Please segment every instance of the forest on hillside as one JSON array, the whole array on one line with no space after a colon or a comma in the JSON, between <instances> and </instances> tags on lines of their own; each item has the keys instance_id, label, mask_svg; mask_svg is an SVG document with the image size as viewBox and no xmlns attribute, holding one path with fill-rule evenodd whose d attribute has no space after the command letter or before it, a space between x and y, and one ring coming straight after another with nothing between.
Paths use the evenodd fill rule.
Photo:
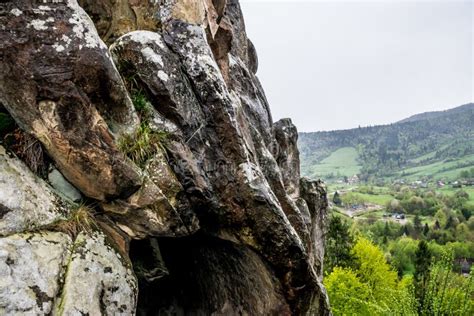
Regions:
<instances>
[{"instance_id":1,"label":"forest on hillside","mask_svg":"<svg viewBox=\"0 0 474 316\"><path fill-rule=\"evenodd\" d=\"M474 152L474 106L472 103L447 111L421 114L397 123L381 126L360 127L355 129L326 132L304 133L299 133L299 145L302 163L302 173L307 176L318 177L324 177L325 175L318 174L314 167L335 151L341 148L354 148L357 152L357 161L360 165L359 177L363 180L367 180L396 175L399 171L409 168L441 162L457 161L451 168L461 168L473 166L472 156ZM461 159L465 157L470 157L465 161Z\"/></svg>"}]
</instances>

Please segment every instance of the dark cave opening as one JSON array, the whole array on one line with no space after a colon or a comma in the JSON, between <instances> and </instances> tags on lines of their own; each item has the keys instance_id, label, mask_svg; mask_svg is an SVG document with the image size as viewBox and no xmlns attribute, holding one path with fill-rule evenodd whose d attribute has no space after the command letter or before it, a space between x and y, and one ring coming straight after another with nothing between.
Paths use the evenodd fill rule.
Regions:
<instances>
[{"instance_id":1,"label":"dark cave opening","mask_svg":"<svg viewBox=\"0 0 474 316\"><path fill-rule=\"evenodd\" d=\"M268 265L262 261L258 255L244 246L201 233L192 236L181 238L155 238L132 241L130 247L130 257L139 281L139 290L137 310L137 316L154 315L207 315L262 314L269 305L280 306L276 313L286 310L286 300L279 294L280 290L279 284Z\"/></svg>"}]
</instances>

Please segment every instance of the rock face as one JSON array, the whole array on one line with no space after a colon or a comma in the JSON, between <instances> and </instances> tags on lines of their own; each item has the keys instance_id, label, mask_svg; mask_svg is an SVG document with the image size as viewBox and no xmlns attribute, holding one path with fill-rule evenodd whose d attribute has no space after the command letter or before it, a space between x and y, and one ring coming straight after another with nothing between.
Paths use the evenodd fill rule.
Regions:
<instances>
[{"instance_id":1,"label":"rock face","mask_svg":"<svg viewBox=\"0 0 474 316\"><path fill-rule=\"evenodd\" d=\"M0 45L0 101L22 130L36 137L42 144L71 192L77 188L84 198L80 207L65 201L21 163L4 153L0 160L0 236L31 231L39 246L31 244L29 235L13 235L0 239L0 262L5 255L3 272L23 264L26 271L51 268L52 283L47 287L39 277L17 283L19 296L9 296L7 287L0 287L0 312L12 313L119 314L186 314L207 315L330 314L328 300L321 282L327 200L323 183L300 178L296 127L287 119L274 123L262 88L255 74L258 67L256 51L246 34L238 0L168 0L164 1L124 0L71 0L40 4L36 0L6 1L8 10L1 11ZM9 256L21 251L33 252L31 262L10 262ZM59 268L44 267L47 246L51 248L51 258ZM53 236L65 244L65 250L50 241ZM41 189L38 201L26 198ZM56 180L51 182L56 189L63 191ZM15 165L18 171L12 172L9 165ZM18 190L18 199L10 198Z\"/></svg>"}]
</instances>

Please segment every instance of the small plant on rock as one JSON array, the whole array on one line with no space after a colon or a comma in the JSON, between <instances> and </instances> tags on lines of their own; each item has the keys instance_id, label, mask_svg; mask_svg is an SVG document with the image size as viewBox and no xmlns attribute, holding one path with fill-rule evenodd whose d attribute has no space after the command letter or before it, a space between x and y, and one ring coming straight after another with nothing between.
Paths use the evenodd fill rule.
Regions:
<instances>
[{"instance_id":1,"label":"small plant on rock","mask_svg":"<svg viewBox=\"0 0 474 316\"><path fill-rule=\"evenodd\" d=\"M49 230L58 231L65 233L73 237L77 237L80 232L91 233L95 230L100 229L94 217L94 210L88 206L84 205L80 205L73 209L66 220L61 220L51 224L51 227L48 227Z\"/></svg>"},{"instance_id":2,"label":"small plant on rock","mask_svg":"<svg viewBox=\"0 0 474 316\"><path fill-rule=\"evenodd\" d=\"M131 135L124 135L119 141L119 149L138 165L143 166L147 160L160 151L165 151L165 145L168 135L165 131L155 131L150 128L148 124L142 123L138 129Z\"/></svg>"}]
</instances>

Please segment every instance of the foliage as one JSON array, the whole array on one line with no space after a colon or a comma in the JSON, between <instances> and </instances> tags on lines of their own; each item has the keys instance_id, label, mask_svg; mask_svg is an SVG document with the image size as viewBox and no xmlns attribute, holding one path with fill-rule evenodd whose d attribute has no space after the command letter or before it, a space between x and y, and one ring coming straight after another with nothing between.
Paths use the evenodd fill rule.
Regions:
<instances>
[{"instance_id":1,"label":"foliage","mask_svg":"<svg viewBox=\"0 0 474 316\"><path fill-rule=\"evenodd\" d=\"M334 194L333 199L333 203L338 206L341 206L342 204L342 202L339 192L336 191Z\"/></svg>"},{"instance_id":2,"label":"foliage","mask_svg":"<svg viewBox=\"0 0 474 316\"><path fill-rule=\"evenodd\" d=\"M148 122L152 114L153 107L151 103L148 100L145 95L142 91L137 91L132 95L132 99L134 106L143 122Z\"/></svg>"},{"instance_id":3,"label":"foliage","mask_svg":"<svg viewBox=\"0 0 474 316\"><path fill-rule=\"evenodd\" d=\"M4 140L7 147L11 151L27 165L33 172L41 177L45 178L47 175L49 164L48 158L42 145L36 138L18 128L15 129L15 130L5 136Z\"/></svg>"},{"instance_id":4,"label":"foliage","mask_svg":"<svg viewBox=\"0 0 474 316\"><path fill-rule=\"evenodd\" d=\"M412 283L411 279L403 279L399 281L396 273L385 260L382 250L365 238L359 238L352 251L354 258L354 269L336 267L330 275L325 279L325 283L332 305L334 315L390 315L394 314L411 315L415 314L415 308L412 292Z\"/></svg>"},{"instance_id":5,"label":"foliage","mask_svg":"<svg viewBox=\"0 0 474 316\"><path fill-rule=\"evenodd\" d=\"M420 315L474 315L474 303L473 299L474 295L474 270L472 270L468 278L454 274L452 270L453 260L452 254L445 253L440 261L434 263L431 267L430 275L424 300L420 302Z\"/></svg>"},{"instance_id":6,"label":"foliage","mask_svg":"<svg viewBox=\"0 0 474 316\"><path fill-rule=\"evenodd\" d=\"M79 233L83 232L90 233L95 230L99 228L94 216L94 211L91 207L84 205L80 205L75 208L71 210L71 212L66 220L60 220L54 223L47 227L48 230L59 231L68 234L72 237L76 237Z\"/></svg>"},{"instance_id":7,"label":"foliage","mask_svg":"<svg viewBox=\"0 0 474 316\"><path fill-rule=\"evenodd\" d=\"M131 135L123 135L119 141L118 145L120 150L139 166L143 166L146 162L149 159L159 151L165 151L165 145L167 140L168 134L162 131L155 131L150 128L148 124L142 123L136 131Z\"/></svg>"},{"instance_id":8,"label":"foliage","mask_svg":"<svg viewBox=\"0 0 474 316\"><path fill-rule=\"evenodd\" d=\"M352 264L353 256L351 252L354 243L354 239L349 230L349 223L339 216L332 215L330 219L329 224L328 231L326 235L326 241L325 262L324 267L326 272L328 273L332 271L334 267L347 267Z\"/></svg>"},{"instance_id":9,"label":"foliage","mask_svg":"<svg viewBox=\"0 0 474 316\"><path fill-rule=\"evenodd\" d=\"M351 269L335 267L331 274L325 278L324 282L331 302L332 313L335 315L347 315L352 312L355 315L369 315L373 309L373 308L369 302L371 298L370 295L370 289L366 284L362 283L356 274Z\"/></svg>"},{"instance_id":10,"label":"foliage","mask_svg":"<svg viewBox=\"0 0 474 316\"><path fill-rule=\"evenodd\" d=\"M466 169L470 173L474 160L474 134L471 127L474 120L474 104L469 104L440 114L434 118L430 116L421 116L416 120L410 120L382 126L372 126L340 131L309 133L300 133L299 142L302 165L302 173L307 176L325 177L336 170L340 170L341 176L347 170L347 166L357 165L360 169L359 173L362 180L367 180L393 177L420 180L424 178L432 178L439 179L443 178L454 179L460 176L467 177ZM345 157L337 151L344 150L348 148L355 149L355 154L345 159L334 159L338 157ZM330 159L330 169L328 163L325 159Z\"/></svg>"}]
</instances>

